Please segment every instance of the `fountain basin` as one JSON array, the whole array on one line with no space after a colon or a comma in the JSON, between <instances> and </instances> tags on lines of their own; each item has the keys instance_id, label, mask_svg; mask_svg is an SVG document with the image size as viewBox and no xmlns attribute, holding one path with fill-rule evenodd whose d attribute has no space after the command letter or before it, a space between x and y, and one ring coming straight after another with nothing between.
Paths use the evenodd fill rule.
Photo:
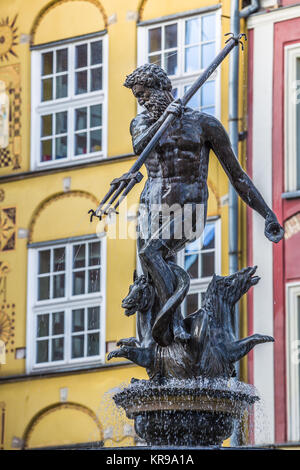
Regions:
<instances>
[{"instance_id":1,"label":"fountain basin","mask_svg":"<svg viewBox=\"0 0 300 470\"><path fill-rule=\"evenodd\" d=\"M213 380L199 378L184 381L176 380L167 380L162 384L158 384L151 381L142 381L134 382L126 388L116 393L113 398L116 404L124 409L128 418L134 420L135 430L138 436L146 441L148 445L167 446L181 445L192 446L218 446L233 433L234 420L241 417L246 410L259 399L254 387L237 381L219 379Z\"/></svg>"}]
</instances>

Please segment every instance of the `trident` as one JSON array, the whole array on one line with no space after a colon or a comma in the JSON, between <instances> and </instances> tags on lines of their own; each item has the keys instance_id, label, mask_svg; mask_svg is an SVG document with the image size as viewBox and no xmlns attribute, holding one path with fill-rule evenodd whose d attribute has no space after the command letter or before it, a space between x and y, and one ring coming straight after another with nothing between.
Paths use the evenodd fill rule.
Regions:
<instances>
[{"instance_id":1,"label":"trident","mask_svg":"<svg viewBox=\"0 0 300 470\"><path fill-rule=\"evenodd\" d=\"M142 152L139 157L129 171L118 178L116 178L110 183L111 187L98 206L96 210L91 209L88 213L90 214L90 221L92 222L94 216L101 220L103 216L112 213L118 213L116 209L136 184L142 180L143 176L139 170L142 166L147 158L169 126L175 121L176 117L174 114L168 114L160 127ZM205 82L234 47L240 44L244 50L244 43L240 40L244 37L247 41L246 34L241 34L234 36L232 32L224 35L231 37L225 41L225 46L216 57L214 60L201 75L186 92L181 100L183 107L187 104L192 97Z\"/></svg>"}]
</instances>

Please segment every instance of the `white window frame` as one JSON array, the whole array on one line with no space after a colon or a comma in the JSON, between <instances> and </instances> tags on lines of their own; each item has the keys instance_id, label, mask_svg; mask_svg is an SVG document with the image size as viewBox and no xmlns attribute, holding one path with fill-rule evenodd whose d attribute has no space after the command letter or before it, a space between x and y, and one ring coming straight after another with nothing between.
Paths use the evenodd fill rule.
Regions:
<instances>
[{"instance_id":1,"label":"white window frame","mask_svg":"<svg viewBox=\"0 0 300 470\"><path fill-rule=\"evenodd\" d=\"M221 276L221 219L219 216L217 219L213 218L208 218L206 223L214 223L215 227L215 266L214 273ZM192 294L196 294L201 295L201 293L206 292L208 286L213 276L203 277L195 279L190 279L190 287L187 295ZM184 260L185 248L178 253L178 264L184 269ZM199 298L198 299L198 305L200 305ZM183 306L185 300L182 305Z\"/></svg>"},{"instance_id":2,"label":"white window frame","mask_svg":"<svg viewBox=\"0 0 300 470\"><path fill-rule=\"evenodd\" d=\"M108 125L107 121L108 95L108 39L107 35L99 34L92 37L82 37L71 42L68 40L55 43L49 44L43 48L33 49L31 52L31 170L38 170L56 167L62 167L101 160L107 157L107 143ZM81 44L91 43L98 40L102 40L102 83L103 85L102 90L75 95L75 47ZM74 108L87 107L95 104L102 104L102 150L81 156L74 156L74 139L75 133ZM69 66L68 73L68 97L41 102L41 74L42 54L48 52L59 50L60 49L68 48L68 62ZM68 153L67 158L54 160L46 162L40 162L41 148L41 116L69 110L68 115Z\"/></svg>"},{"instance_id":3,"label":"white window frame","mask_svg":"<svg viewBox=\"0 0 300 470\"><path fill-rule=\"evenodd\" d=\"M26 339L27 343L26 364L26 372L30 373L43 370L71 370L84 364L84 366L105 363L106 344L105 346L106 332L106 263L107 241L105 236L87 236L70 238L57 243L56 241L33 244L28 248L27 300L27 326ZM101 255L100 292L77 295L72 295L72 250L74 245L98 241L101 243ZM71 310L77 308L86 308L91 306L100 307L100 355L70 359L71 341ZM38 275L38 255L39 251L51 248L58 248L63 246L66 247L65 286L66 297L47 300L37 301ZM49 313L53 313L65 310L65 329L64 333L65 341L64 347L65 353L65 359L61 361L49 361L46 363L36 363L36 347L37 337L36 333L37 323L36 319L38 314ZM87 333L84 329L83 334Z\"/></svg>"},{"instance_id":4,"label":"white window frame","mask_svg":"<svg viewBox=\"0 0 300 470\"><path fill-rule=\"evenodd\" d=\"M297 143L296 120L296 91L295 87L296 75L296 62L299 57L300 59L300 43L290 45L285 47L285 97L284 101L285 131L285 188L286 192L297 191Z\"/></svg>"},{"instance_id":5,"label":"white window frame","mask_svg":"<svg viewBox=\"0 0 300 470\"><path fill-rule=\"evenodd\" d=\"M216 19L216 35L215 39L216 49L216 55L218 54L221 48L221 8L217 10L189 16L184 16L176 20L172 19L160 22L156 22L152 24L142 25L138 26L138 50L137 54L138 58L138 67L148 62L148 30L154 27L160 27L177 23L178 25L178 68L183 70L183 63L182 65L184 46L184 29L185 21L192 19L210 15L215 15ZM179 76L175 75L169 77L172 83L172 88L179 88L179 96L181 96L185 86L190 85L199 77L203 70L200 70L195 72L183 72L183 74ZM215 117L220 119L221 114L221 97L220 93L221 81L221 71L219 66L209 79L215 79ZM142 110L138 108L140 112Z\"/></svg>"},{"instance_id":6,"label":"white window frame","mask_svg":"<svg viewBox=\"0 0 300 470\"><path fill-rule=\"evenodd\" d=\"M300 295L300 282L295 283L290 283L286 285L286 353L287 375L287 392L288 418L288 441L300 441L300 386L299 382L300 378L300 364L293 363L293 358L300 359L300 338L298 335L300 318L298 318L297 299Z\"/></svg>"}]
</instances>

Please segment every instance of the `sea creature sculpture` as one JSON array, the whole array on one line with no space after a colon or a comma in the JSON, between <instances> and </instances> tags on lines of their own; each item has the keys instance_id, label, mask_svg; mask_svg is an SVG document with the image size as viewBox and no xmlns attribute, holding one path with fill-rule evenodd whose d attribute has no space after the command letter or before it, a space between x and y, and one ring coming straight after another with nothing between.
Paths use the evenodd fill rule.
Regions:
<instances>
[{"instance_id":1,"label":"sea creature sculpture","mask_svg":"<svg viewBox=\"0 0 300 470\"><path fill-rule=\"evenodd\" d=\"M169 309L165 306L163 314L155 318L156 310L153 306L155 301L154 288L150 280L143 275L139 277L134 276L134 282L122 304L127 316L137 313L137 321L138 339L134 338L121 339L118 343L119 349L111 352L108 356L108 360L114 357L124 357L141 366L145 367L150 378L158 381L170 378L192 378L201 377L214 378L218 377L229 378L234 376L235 371L234 364L247 354L257 344L275 341L271 336L255 334L243 339L236 339L234 334L233 323L235 305L250 288L258 283L260 278L255 275L257 267L247 267L230 276L220 276L214 275L204 296L203 306L197 311L187 316L183 322L185 330L189 338L185 343L173 337L172 343L165 347L160 345L159 333L164 331L161 325L156 329L157 324L161 322L167 327L172 321L171 317L184 296L185 289L188 288L188 282L178 275L181 280L180 286L177 290L176 303L170 301Z\"/></svg>"}]
</instances>

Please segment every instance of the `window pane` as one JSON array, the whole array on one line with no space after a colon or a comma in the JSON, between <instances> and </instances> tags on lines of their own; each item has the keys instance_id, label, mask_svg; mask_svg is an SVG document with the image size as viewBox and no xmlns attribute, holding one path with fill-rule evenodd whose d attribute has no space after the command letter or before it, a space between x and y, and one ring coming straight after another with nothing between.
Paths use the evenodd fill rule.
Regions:
<instances>
[{"instance_id":1,"label":"window pane","mask_svg":"<svg viewBox=\"0 0 300 470\"><path fill-rule=\"evenodd\" d=\"M178 89L177 88L173 88L171 92L173 96L173 97L175 100L178 96Z\"/></svg>"},{"instance_id":2,"label":"window pane","mask_svg":"<svg viewBox=\"0 0 300 470\"><path fill-rule=\"evenodd\" d=\"M89 266L100 265L100 242L96 242L94 243L89 243Z\"/></svg>"},{"instance_id":3,"label":"window pane","mask_svg":"<svg viewBox=\"0 0 300 470\"><path fill-rule=\"evenodd\" d=\"M54 256L53 258L54 266L53 270L56 271L64 271L65 269L65 249L63 246L62 248L58 248L54 249Z\"/></svg>"},{"instance_id":4,"label":"window pane","mask_svg":"<svg viewBox=\"0 0 300 470\"><path fill-rule=\"evenodd\" d=\"M64 334L64 312L54 312L52 316L52 335L57 335Z\"/></svg>"},{"instance_id":5,"label":"window pane","mask_svg":"<svg viewBox=\"0 0 300 470\"><path fill-rule=\"evenodd\" d=\"M187 20L185 26L185 44L189 45L192 44L199 43L200 41L200 22L198 18L194 18L194 19Z\"/></svg>"},{"instance_id":6,"label":"window pane","mask_svg":"<svg viewBox=\"0 0 300 470\"><path fill-rule=\"evenodd\" d=\"M87 71L76 72L76 94L80 94L88 92L87 91Z\"/></svg>"},{"instance_id":7,"label":"window pane","mask_svg":"<svg viewBox=\"0 0 300 470\"><path fill-rule=\"evenodd\" d=\"M191 278L197 278L199 277L198 260L198 255L196 254L192 254L194 255L186 255L185 258L185 265L184 269L187 271Z\"/></svg>"},{"instance_id":8,"label":"window pane","mask_svg":"<svg viewBox=\"0 0 300 470\"><path fill-rule=\"evenodd\" d=\"M76 46L76 68L80 68L88 66L87 65L87 44L81 44L83 45Z\"/></svg>"},{"instance_id":9,"label":"window pane","mask_svg":"<svg viewBox=\"0 0 300 470\"><path fill-rule=\"evenodd\" d=\"M207 16L203 16L202 19L202 41L207 41L215 39L215 15L209 15Z\"/></svg>"},{"instance_id":10,"label":"window pane","mask_svg":"<svg viewBox=\"0 0 300 470\"><path fill-rule=\"evenodd\" d=\"M84 294L85 292L85 271L79 271L73 273L73 295L77 295Z\"/></svg>"},{"instance_id":11,"label":"window pane","mask_svg":"<svg viewBox=\"0 0 300 470\"><path fill-rule=\"evenodd\" d=\"M41 161L43 162L52 160L52 140L43 140L41 143Z\"/></svg>"},{"instance_id":12,"label":"window pane","mask_svg":"<svg viewBox=\"0 0 300 470\"><path fill-rule=\"evenodd\" d=\"M92 330L99 329L100 327L100 307L91 307L89 308L88 309L88 330Z\"/></svg>"},{"instance_id":13,"label":"window pane","mask_svg":"<svg viewBox=\"0 0 300 470\"><path fill-rule=\"evenodd\" d=\"M56 72L63 72L68 70L68 50L66 49L61 49L56 52L56 62L57 60L56 68Z\"/></svg>"},{"instance_id":14,"label":"window pane","mask_svg":"<svg viewBox=\"0 0 300 470\"><path fill-rule=\"evenodd\" d=\"M154 28L149 30L149 52L152 52L161 50L161 27L157 27L159 28Z\"/></svg>"},{"instance_id":15,"label":"window pane","mask_svg":"<svg viewBox=\"0 0 300 470\"><path fill-rule=\"evenodd\" d=\"M42 101L45 101L52 100L53 97L52 88L53 79L52 78L42 79Z\"/></svg>"},{"instance_id":16,"label":"window pane","mask_svg":"<svg viewBox=\"0 0 300 470\"><path fill-rule=\"evenodd\" d=\"M202 248L203 250L208 249L213 249L215 246L215 228L214 224L207 224L205 227L203 237L203 246Z\"/></svg>"},{"instance_id":17,"label":"window pane","mask_svg":"<svg viewBox=\"0 0 300 470\"><path fill-rule=\"evenodd\" d=\"M59 159L66 158L67 156L67 136L63 136L65 137L56 138L55 141L55 159Z\"/></svg>"},{"instance_id":18,"label":"window pane","mask_svg":"<svg viewBox=\"0 0 300 470\"><path fill-rule=\"evenodd\" d=\"M76 358L83 357L84 355L84 336L82 335L75 335L77 336L72 336L72 358Z\"/></svg>"},{"instance_id":19,"label":"window pane","mask_svg":"<svg viewBox=\"0 0 300 470\"><path fill-rule=\"evenodd\" d=\"M90 107L90 127L98 127L102 125L102 108L101 104L97 104L99 105L94 105Z\"/></svg>"},{"instance_id":20,"label":"window pane","mask_svg":"<svg viewBox=\"0 0 300 470\"><path fill-rule=\"evenodd\" d=\"M198 110L200 109L200 90L198 90L192 97L189 101L188 104L189 107L193 109Z\"/></svg>"},{"instance_id":21,"label":"window pane","mask_svg":"<svg viewBox=\"0 0 300 470\"><path fill-rule=\"evenodd\" d=\"M92 356L99 355L99 333L91 333L93 334L88 334L87 354L87 356Z\"/></svg>"},{"instance_id":22,"label":"window pane","mask_svg":"<svg viewBox=\"0 0 300 470\"><path fill-rule=\"evenodd\" d=\"M149 56L149 63L154 63L160 66L162 65L161 62L161 54L157 54L159 55L155 55Z\"/></svg>"},{"instance_id":23,"label":"window pane","mask_svg":"<svg viewBox=\"0 0 300 470\"><path fill-rule=\"evenodd\" d=\"M49 336L49 314L44 314L42 315L38 315L37 318L37 337Z\"/></svg>"},{"instance_id":24,"label":"window pane","mask_svg":"<svg viewBox=\"0 0 300 470\"><path fill-rule=\"evenodd\" d=\"M199 46L193 46L195 47L190 47L186 48L185 53L185 72L192 72L200 69L200 59Z\"/></svg>"},{"instance_id":25,"label":"window pane","mask_svg":"<svg viewBox=\"0 0 300 470\"><path fill-rule=\"evenodd\" d=\"M50 272L50 250L42 250L44 251L39 251L39 274L47 273Z\"/></svg>"},{"instance_id":26,"label":"window pane","mask_svg":"<svg viewBox=\"0 0 300 470\"><path fill-rule=\"evenodd\" d=\"M173 52L171 52L165 54L165 69L168 75L175 75L177 72L177 53Z\"/></svg>"},{"instance_id":27,"label":"window pane","mask_svg":"<svg viewBox=\"0 0 300 470\"><path fill-rule=\"evenodd\" d=\"M51 360L53 361L57 361L65 359L64 358L64 338L55 338L53 339L52 340L52 356Z\"/></svg>"},{"instance_id":28,"label":"window pane","mask_svg":"<svg viewBox=\"0 0 300 470\"><path fill-rule=\"evenodd\" d=\"M198 251L200 251L201 247L201 243L200 239L194 240L196 241L191 242L186 246L185 251L187 253Z\"/></svg>"},{"instance_id":29,"label":"window pane","mask_svg":"<svg viewBox=\"0 0 300 470\"><path fill-rule=\"evenodd\" d=\"M177 47L177 24L172 24L174 25L169 25L165 27L165 49Z\"/></svg>"},{"instance_id":30,"label":"window pane","mask_svg":"<svg viewBox=\"0 0 300 470\"><path fill-rule=\"evenodd\" d=\"M300 189L300 100L298 99L297 98L296 105L296 145L297 171L297 184L296 189ZM300 81L300 58L297 58L296 63L296 74L297 82L299 85ZM299 86L298 84L298 88L299 90Z\"/></svg>"},{"instance_id":31,"label":"window pane","mask_svg":"<svg viewBox=\"0 0 300 470\"><path fill-rule=\"evenodd\" d=\"M214 58L215 54L215 43L208 43L210 44L205 44L201 46L202 51L201 52L202 55L201 60L201 66L202 68L206 68L210 65Z\"/></svg>"},{"instance_id":32,"label":"window pane","mask_svg":"<svg viewBox=\"0 0 300 470\"><path fill-rule=\"evenodd\" d=\"M42 300L49 299L50 297L50 277L46 276L46 277L39 278L38 285L38 300Z\"/></svg>"},{"instance_id":33,"label":"window pane","mask_svg":"<svg viewBox=\"0 0 300 470\"><path fill-rule=\"evenodd\" d=\"M52 116L51 114L49 115L45 115L41 117L42 123L41 135L44 136L48 136L52 135Z\"/></svg>"},{"instance_id":34,"label":"window pane","mask_svg":"<svg viewBox=\"0 0 300 470\"><path fill-rule=\"evenodd\" d=\"M42 53L42 75L49 75L53 73L53 52Z\"/></svg>"},{"instance_id":35,"label":"window pane","mask_svg":"<svg viewBox=\"0 0 300 470\"><path fill-rule=\"evenodd\" d=\"M213 106L209 106L211 107L206 107L202 108L202 110L201 111L207 114L209 114L215 116L216 116L216 114L215 107Z\"/></svg>"},{"instance_id":36,"label":"window pane","mask_svg":"<svg viewBox=\"0 0 300 470\"><path fill-rule=\"evenodd\" d=\"M53 278L53 297L55 298L64 297L65 293L65 275L63 274L61 275L55 275Z\"/></svg>"},{"instance_id":37,"label":"window pane","mask_svg":"<svg viewBox=\"0 0 300 470\"><path fill-rule=\"evenodd\" d=\"M87 154L87 133L81 133L75 135L75 155Z\"/></svg>"},{"instance_id":38,"label":"window pane","mask_svg":"<svg viewBox=\"0 0 300 470\"><path fill-rule=\"evenodd\" d=\"M91 131L90 136L90 143L91 147L90 151L93 152L101 151L102 149L102 133L101 129L99 129L97 130Z\"/></svg>"},{"instance_id":39,"label":"window pane","mask_svg":"<svg viewBox=\"0 0 300 470\"><path fill-rule=\"evenodd\" d=\"M91 65L99 64L102 63L102 41L91 42Z\"/></svg>"},{"instance_id":40,"label":"window pane","mask_svg":"<svg viewBox=\"0 0 300 470\"><path fill-rule=\"evenodd\" d=\"M88 271L88 292L90 293L99 292L100 290L100 269L93 269Z\"/></svg>"},{"instance_id":41,"label":"window pane","mask_svg":"<svg viewBox=\"0 0 300 470\"><path fill-rule=\"evenodd\" d=\"M86 129L87 127L87 108L85 107L83 108L79 108L75 110L75 129L78 130Z\"/></svg>"},{"instance_id":42,"label":"window pane","mask_svg":"<svg viewBox=\"0 0 300 470\"><path fill-rule=\"evenodd\" d=\"M102 67L96 68L91 69L91 91L94 91L102 89Z\"/></svg>"},{"instance_id":43,"label":"window pane","mask_svg":"<svg viewBox=\"0 0 300 470\"><path fill-rule=\"evenodd\" d=\"M65 74L56 77L56 97L57 99L66 97L68 94L68 76Z\"/></svg>"},{"instance_id":44,"label":"window pane","mask_svg":"<svg viewBox=\"0 0 300 470\"><path fill-rule=\"evenodd\" d=\"M201 105L204 106L214 105L215 99L215 82L213 81L209 81L208 83L207 81L201 89Z\"/></svg>"},{"instance_id":45,"label":"window pane","mask_svg":"<svg viewBox=\"0 0 300 470\"><path fill-rule=\"evenodd\" d=\"M193 293L195 294L189 294L186 299L186 310L185 314L188 315L193 313L198 310L198 293Z\"/></svg>"},{"instance_id":46,"label":"window pane","mask_svg":"<svg viewBox=\"0 0 300 470\"><path fill-rule=\"evenodd\" d=\"M83 244L79 245L74 245L73 248L73 267L76 268L84 267L85 265L85 245Z\"/></svg>"},{"instance_id":47,"label":"window pane","mask_svg":"<svg viewBox=\"0 0 300 470\"><path fill-rule=\"evenodd\" d=\"M67 133L67 111L62 112L56 113L56 134L60 134Z\"/></svg>"},{"instance_id":48,"label":"window pane","mask_svg":"<svg viewBox=\"0 0 300 470\"><path fill-rule=\"evenodd\" d=\"M72 332L76 332L85 330L84 325L84 309L74 309L76 310L72 310Z\"/></svg>"},{"instance_id":49,"label":"window pane","mask_svg":"<svg viewBox=\"0 0 300 470\"><path fill-rule=\"evenodd\" d=\"M214 273L214 266L215 256L214 252L210 252L206 253L205 252L201 254L202 258L202 262L201 277L205 277L212 276Z\"/></svg>"},{"instance_id":50,"label":"window pane","mask_svg":"<svg viewBox=\"0 0 300 470\"><path fill-rule=\"evenodd\" d=\"M48 362L48 340L43 340L41 341L37 341L37 345L36 360L37 363Z\"/></svg>"}]
</instances>

